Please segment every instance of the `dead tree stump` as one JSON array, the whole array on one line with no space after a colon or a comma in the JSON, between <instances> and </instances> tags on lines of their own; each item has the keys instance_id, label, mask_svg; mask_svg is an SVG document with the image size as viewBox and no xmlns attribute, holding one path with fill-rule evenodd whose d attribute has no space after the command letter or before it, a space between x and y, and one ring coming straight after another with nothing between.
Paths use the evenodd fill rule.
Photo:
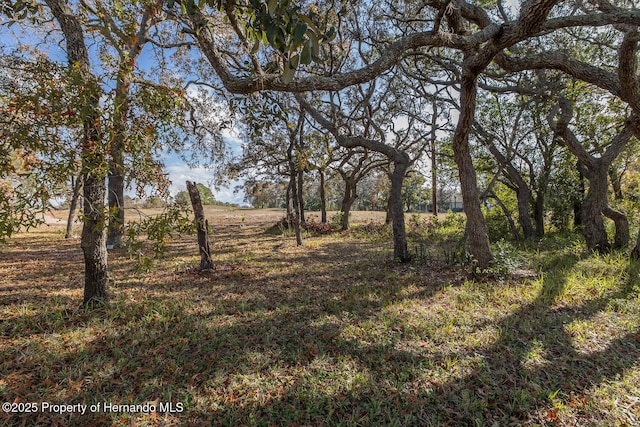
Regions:
<instances>
[{"instance_id":1,"label":"dead tree stump","mask_svg":"<svg viewBox=\"0 0 640 427\"><path fill-rule=\"evenodd\" d=\"M201 260L199 269L202 271L211 270L214 268L213 262L211 258L208 235L208 222L205 218L204 211L199 191L195 182L186 181L187 188L193 209L197 226L198 243Z\"/></svg>"}]
</instances>

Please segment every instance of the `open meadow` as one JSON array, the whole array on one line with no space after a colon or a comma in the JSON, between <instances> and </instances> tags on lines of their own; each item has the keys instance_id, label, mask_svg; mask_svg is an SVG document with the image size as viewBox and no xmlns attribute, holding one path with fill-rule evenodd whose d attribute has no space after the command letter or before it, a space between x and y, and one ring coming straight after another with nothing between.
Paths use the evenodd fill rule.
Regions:
<instances>
[{"instance_id":1,"label":"open meadow","mask_svg":"<svg viewBox=\"0 0 640 427\"><path fill-rule=\"evenodd\" d=\"M355 212L352 231L305 235L305 246L297 247L291 233L273 226L284 214L279 210L207 209L211 231L211 248L216 269L202 274L195 269L199 259L195 236L182 235L169 242L165 253L141 270L138 255L123 248L109 253L111 303L105 308L82 311L83 260L78 238L64 240L64 223L53 224L13 236L0 250L0 397L11 404L0 411L0 425L83 426L100 425L165 426L197 425L250 426L392 425L403 426L505 426L509 425L640 426L640 268L617 253L599 257L587 251L579 237L549 235L543 241L518 248L505 244L494 249L501 269L473 278L468 268L453 264L454 257L441 249L461 234L461 219L445 216L434 222L428 216L408 218L412 263L394 264L390 229L380 224L385 213ZM78 405L64 412L46 404L87 405L84 415ZM65 211L51 214L64 219Z\"/></svg>"}]
</instances>

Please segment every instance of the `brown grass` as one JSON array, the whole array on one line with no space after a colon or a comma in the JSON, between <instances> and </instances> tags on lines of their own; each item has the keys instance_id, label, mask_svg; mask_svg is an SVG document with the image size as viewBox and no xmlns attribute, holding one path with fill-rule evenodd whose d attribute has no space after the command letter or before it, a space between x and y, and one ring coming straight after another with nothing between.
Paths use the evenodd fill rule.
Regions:
<instances>
[{"instance_id":1,"label":"brown grass","mask_svg":"<svg viewBox=\"0 0 640 427\"><path fill-rule=\"evenodd\" d=\"M398 266L392 262L389 233L350 232L307 237L303 247L296 247L291 235L264 232L284 214L277 210L210 209L207 213L213 228L212 250L217 270L203 275L193 269L198 260L194 236L184 236L171 242L166 253L147 274L136 273L135 261L124 250L110 253L112 303L108 308L86 312L76 309L82 298L82 258L78 239L64 240L62 226L52 226L17 235L0 249L0 396L5 402L39 403L37 413L0 412L0 423L7 425L459 425L637 425L640 421L640 286L636 267L615 256L595 257L562 240L552 251L553 241L524 255L541 273L537 278L470 281L463 269L446 265L434 250L424 262ZM57 414L42 411L42 402L73 404L151 404L170 403L183 405L183 412ZM354 223L381 219L384 213L354 213ZM427 240L439 241L443 236L429 233Z\"/></svg>"}]
</instances>

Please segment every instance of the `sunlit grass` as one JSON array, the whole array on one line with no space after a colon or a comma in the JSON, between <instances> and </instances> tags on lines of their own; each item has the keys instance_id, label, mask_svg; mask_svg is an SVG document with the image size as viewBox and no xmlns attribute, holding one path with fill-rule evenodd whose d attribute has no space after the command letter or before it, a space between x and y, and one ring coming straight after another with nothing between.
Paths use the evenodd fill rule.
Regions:
<instances>
[{"instance_id":1,"label":"sunlit grass","mask_svg":"<svg viewBox=\"0 0 640 427\"><path fill-rule=\"evenodd\" d=\"M0 319L0 397L9 402L99 403L134 404L169 402L184 404L184 412L142 414L103 412L81 416L70 414L0 414L0 421L7 425L233 425L637 425L640 420L640 284L636 267L617 254L597 257L555 236L533 248L522 256L539 274L518 280L505 275L471 279L464 268L448 265L432 246L427 261L398 266L392 262L390 240L362 231L306 237L305 247L296 247L292 236L263 233L280 212L243 211L244 222L223 209L213 220L212 251L217 264L214 273L195 272L198 256L194 238L186 236L171 243L167 252L146 275L135 271L135 262L124 251L111 253L112 297L109 307L88 312L77 309L82 297L82 260L77 241L63 241L59 229L51 228L17 236L0 249ZM456 226L453 222L434 231L433 242L443 243ZM429 244L429 233L419 237Z\"/></svg>"}]
</instances>

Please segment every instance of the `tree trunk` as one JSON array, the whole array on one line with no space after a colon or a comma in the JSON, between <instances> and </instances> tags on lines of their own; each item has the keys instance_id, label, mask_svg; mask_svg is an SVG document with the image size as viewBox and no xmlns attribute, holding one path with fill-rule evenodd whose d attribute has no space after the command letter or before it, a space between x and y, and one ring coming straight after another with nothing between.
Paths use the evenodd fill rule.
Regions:
<instances>
[{"instance_id":1,"label":"tree trunk","mask_svg":"<svg viewBox=\"0 0 640 427\"><path fill-rule=\"evenodd\" d=\"M86 155L84 162L83 171L84 219L81 237L81 245L84 254L85 270L85 281L83 303L86 307L100 306L108 301L108 274L105 225L106 215L104 210L105 188L105 176L99 170L104 168L101 155ZM85 147L84 152L91 150Z\"/></svg>"},{"instance_id":2,"label":"tree trunk","mask_svg":"<svg viewBox=\"0 0 640 427\"><path fill-rule=\"evenodd\" d=\"M204 211L199 191L195 182L186 181L187 188L190 198L197 226L198 242L199 251L201 258L199 270L204 271L213 270L214 266L211 256L208 234L208 223L205 217Z\"/></svg>"},{"instance_id":3,"label":"tree trunk","mask_svg":"<svg viewBox=\"0 0 640 427\"><path fill-rule=\"evenodd\" d=\"M436 154L437 128L438 106L435 97L432 103L432 117L431 121L430 144L431 169L432 203L432 214L436 216L438 212L437 205L437 161Z\"/></svg>"},{"instance_id":4,"label":"tree trunk","mask_svg":"<svg viewBox=\"0 0 640 427\"><path fill-rule=\"evenodd\" d=\"M108 195L109 217L107 244L108 249L120 248L124 245L123 241L125 216L124 205L124 179L122 167L124 163L123 158L122 147L114 148L112 143L111 153L112 159L110 163L108 182Z\"/></svg>"},{"instance_id":5,"label":"tree trunk","mask_svg":"<svg viewBox=\"0 0 640 427\"><path fill-rule=\"evenodd\" d=\"M299 199L297 193L296 178L296 174L294 169L293 161L290 156L290 162L291 172L290 183L289 188L291 192L291 196L290 197L293 203L293 210L291 216L290 222L292 223L295 234L297 246L301 246L303 243L301 231L301 227L299 217Z\"/></svg>"},{"instance_id":6,"label":"tree trunk","mask_svg":"<svg viewBox=\"0 0 640 427\"><path fill-rule=\"evenodd\" d=\"M640 260L640 231L635 245L630 255L630 257L631 259L636 261Z\"/></svg>"},{"instance_id":7,"label":"tree trunk","mask_svg":"<svg viewBox=\"0 0 640 427\"><path fill-rule=\"evenodd\" d=\"M287 223L288 229L292 229L293 225L291 220L292 216L291 197L291 178L287 186L285 198L286 217L286 221Z\"/></svg>"},{"instance_id":8,"label":"tree trunk","mask_svg":"<svg viewBox=\"0 0 640 427\"><path fill-rule=\"evenodd\" d=\"M589 188L581 209L582 225L582 231L585 237L587 247L591 250L603 253L607 252L611 249L608 239L604 223L602 214L607 205L607 199L608 181L606 171L601 168L589 171Z\"/></svg>"},{"instance_id":9,"label":"tree trunk","mask_svg":"<svg viewBox=\"0 0 640 427\"><path fill-rule=\"evenodd\" d=\"M431 154L431 178L432 192L431 196L432 206L432 214L437 216L438 212L437 201L438 203L437 196L437 166L435 146L435 141L432 141Z\"/></svg>"},{"instance_id":10,"label":"tree trunk","mask_svg":"<svg viewBox=\"0 0 640 427\"><path fill-rule=\"evenodd\" d=\"M108 188L109 221L107 243L108 249L123 247L124 223L125 218L124 203L124 155L127 123L129 108L128 94L130 87L130 72L126 69L120 69L116 86L116 91L114 103L114 128L113 137L110 142L110 160L109 165Z\"/></svg>"},{"instance_id":11,"label":"tree trunk","mask_svg":"<svg viewBox=\"0 0 640 427\"><path fill-rule=\"evenodd\" d=\"M630 238L629 229L629 225L627 217L624 213L607 206L603 211L603 214L609 218L614 221L616 231L615 232L614 242L613 247L616 249L624 249L628 245Z\"/></svg>"},{"instance_id":12,"label":"tree trunk","mask_svg":"<svg viewBox=\"0 0 640 427\"><path fill-rule=\"evenodd\" d=\"M298 187L297 192L299 212L300 224L303 226L305 223L305 209L304 205L303 180L304 171L300 170L298 173L297 185Z\"/></svg>"},{"instance_id":13,"label":"tree trunk","mask_svg":"<svg viewBox=\"0 0 640 427\"><path fill-rule=\"evenodd\" d=\"M586 191L584 174L585 168L579 160L577 162L577 168L579 176L579 181L576 189L579 196L573 203L574 221L574 229L582 230L583 220L583 214L582 214L584 199L584 195Z\"/></svg>"},{"instance_id":14,"label":"tree trunk","mask_svg":"<svg viewBox=\"0 0 640 427\"><path fill-rule=\"evenodd\" d=\"M83 125L83 137L81 147L81 172L83 184L84 204L84 219L81 240L81 246L83 250L85 267L85 280L83 306L88 307L105 304L108 300L108 275L105 224L106 220L104 202L106 189L105 182L106 175L104 166L105 154L102 145L99 125L100 97L100 87L90 70L89 54L85 44L82 25L68 4L62 0L45 0L63 31L69 65L72 70L77 70L85 83L85 91L84 104L80 106Z\"/></svg>"},{"instance_id":15,"label":"tree trunk","mask_svg":"<svg viewBox=\"0 0 640 427\"><path fill-rule=\"evenodd\" d=\"M357 192L357 185L354 180L350 177L343 175L345 186L341 209L342 216L341 227L342 230L348 230L349 226L349 218L350 210L357 197L356 190Z\"/></svg>"},{"instance_id":16,"label":"tree trunk","mask_svg":"<svg viewBox=\"0 0 640 427\"><path fill-rule=\"evenodd\" d=\"M405 161L394 161L394 170L391 176L391 184L389 202L391 212L393 219L392 227L393 231L394 249L394 259L400 262L407 262L411 260L407 245L404 214L403 210L402 195L402 186L409 164L409 157L405 154Z\"/></svg>"},{"instance_id":17,"label":"tree trunk","mask_svg":"<svg viewBox=\"0 0 640 427\"><path fill-rule=\"evenodd\" d=\"M458 169L465 214L467 218L466 227L467 243L468 249L474 257L480 270L489 267L493 257L491 250L485 222L480 206L480 201L476 175L471 156L468 141L469 135L474 118L476 99L476 76L465 69L462 76L460 101L461 111L453 142L454 156Z\"/></svg>"},{"instance_id":18,"label":"tree trunk","mask_svg":"<svg viewBox=\"0 0 640 427\"><path fill-rule=\"evenodd\" d=\"M109 248L123 247L124 225L125 214L124 205L125 168L124 161L124 155L127 145L127 130L130 110L129 95L134 75L134 67L141 52L148 40L146 33L153 13L150 5L144 13L134 40L126 40L128 51L120 58L120 65L117 77L114 102L113 138L110 142L110 156L108 188L109 222L107 244Z\"/></svg>"},{"instance_id":19,"label":"tree trunk","mask_svg":"<svg viewBox=\"0 0 640 427\"><path fill-rule=\"evenodd\" d=\"M325 174L324 170L319 170L320 178L320 185L319 189L321 206L321 223L326 225L327 221L327 212L326 199L325 178Z\"/></svg>"},{"instance_id":20,"label":"tree trunk","mask_svg":"<svg viewBox=\"0 0 640 427\"><path fill-rule=\"evenodd\" d=\"M624 198L622 187L621 183L622 175L617 173L616 172L615 168L611 167L609 169L609 176L611 184L613 189L614 195L614 199L618 201L623 200Z\"/></svg>"},{"instance_id":21,"label":"tree trunk","mask_svg":"<svg viewBox=\"0 0 640 427\"><path fill-rule=\"evenodd\" d=\"M386 209L385 224L387 225L391 224L393 220L391 198L387 199Z\"/></svg>"},{"instance_id":22,"label":"tree trunk","mask_svg":"<svg viewBox=\"0 0 640 427\"><path fill-rule=\"evenodd\" d=\"M536 197L534 205L534 213L535 229L535 233L537 237L543 237L545 232L544 223L544 190L536 191Z\"/></svg>"},{"instance_id":23,"label":"tree trunk","mask_svg":"<svg viewBox=\"0 0 640 427\"><path fill-rule=\"evenodd\" d=\"M531 220L530 212L531 196L531 190L525 185L517 189L516 193L517 197L518 213L518 220L523 232L524 240L534 237L535 233Z\"/></svg>"},{"instance_id":24,"label":"tree trunk","mask_svg":"<svg viewBox=\"0 0 640 427\"><path fill-rule=\"evenodd\" d=\"M70 203L65 235L65 239L71 238L72 233L73 225L78 207L79 201L82 191L83 187L82 182L82 174L77 174L79 175L75 178L75 182L73 186L73 191Z\"/></svg>"}]
</instances>

